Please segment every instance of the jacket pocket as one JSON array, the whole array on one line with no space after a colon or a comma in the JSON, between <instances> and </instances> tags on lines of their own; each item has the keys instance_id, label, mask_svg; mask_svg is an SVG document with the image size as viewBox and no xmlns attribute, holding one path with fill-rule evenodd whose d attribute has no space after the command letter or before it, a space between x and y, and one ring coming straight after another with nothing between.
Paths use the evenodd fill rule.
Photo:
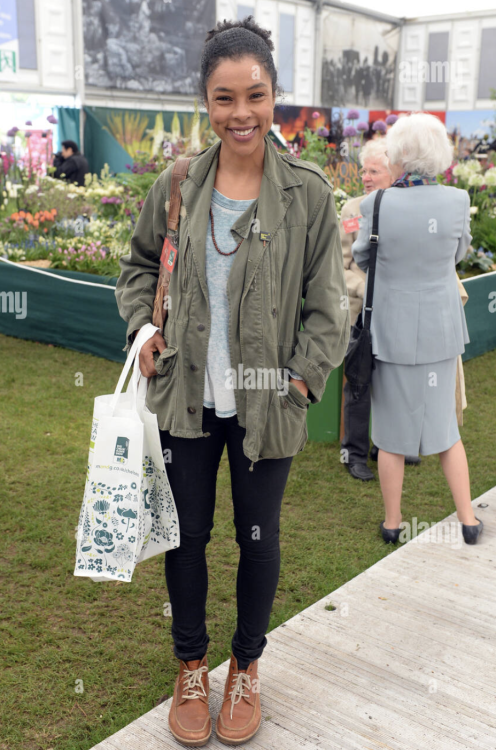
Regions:
<instances>
[{"instance_id":1,"label":"jacket pocket","mask_svg":"<svg viewBox=\"0 0 496 750\"><path fill-rule=\"evenodd\" d=\"M292 383L288 381L288 393L286 397L290 401L298 407L306 410L310 403L310 399L302 394L299 389Z\"/></svg>"},{"instance_id":2,"label":"jacket pocket","mask_svg":"<svg viewBox=\"0 0 496 750\"><path fill-rule=\"evenodd\" d=\"M155 351L153 355L155 366L158 376L169 376L175 365L176 364L178 348L170 344L160 355Z\"/></svg>"},{"instance_id":3,"label":"jacket pocket","mask_svg":"<svg viewBox=\"0 0 496 750\"><path fill-rule=\"evenodd\" d=\"M259 458L283 458L293 456L302 450L308 438L307 423L307 403L311 402L300 393L296 387L290 384L290 392L285 396L279 396L277 391L273 391L267 415L266 425L261 440L259 451ZM294 394L291 389L297 390L298 395Z\"/></svg>"}]
</instances>

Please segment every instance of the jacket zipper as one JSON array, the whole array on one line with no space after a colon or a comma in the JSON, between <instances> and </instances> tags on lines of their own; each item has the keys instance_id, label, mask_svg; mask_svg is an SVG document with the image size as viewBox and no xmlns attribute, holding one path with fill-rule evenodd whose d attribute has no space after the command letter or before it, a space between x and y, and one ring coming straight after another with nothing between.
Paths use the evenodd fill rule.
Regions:
<instances>
[{"instance_id":1,"label":"jacket zipper","mask_svg":"<svg viewBox=\"0 0 496 750\"><path fill-rule=\"evenodd\" d=\"M188 236L184 259L185 268L184 266L183 287L183 291L187 289L187 286L189 278L189 257L191 252L187 253L190 248L190 237L188 232L187 238Z\"/></svg>"},{"instance_id":2,"label":"jacket zipper","mask_svg":"<svg viewBox=\"0 0 496 750\"><path fill-rule=\"evenodd\" d=\"M269 246L270 265L271 277L271 308L272 316L275 318L277 314L275 303L276 298L275 275L275 264L273 256L272 246ZM264 239L264 249L266 245L266 241Z\"/></svg>"}]
</instances>

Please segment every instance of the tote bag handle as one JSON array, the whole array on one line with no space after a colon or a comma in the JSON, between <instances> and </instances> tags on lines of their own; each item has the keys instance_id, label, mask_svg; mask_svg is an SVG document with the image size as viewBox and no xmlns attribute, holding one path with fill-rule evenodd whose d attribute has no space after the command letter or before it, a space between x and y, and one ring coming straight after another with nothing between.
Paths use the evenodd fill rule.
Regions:
<instances>
[{"instance_id":1,"label":"tote bag handle","mask_svg":"<svg viewBox=\"0 0 496 750\"><path fill-rule=\"evenodd\" d=\"M135 363L133 374L130 384L131 390L133 394L133 404L136 409L136 403L138 391L141 398L146 392L146 383L147 379L142 376L139 367L139 353L143 344L151 338L159 328L150 323L143 326L139 331L130 350L113 395L110 406L113 414L116 407L118 399L121 393L132 366Z\"/></svg>"}]
</instances>

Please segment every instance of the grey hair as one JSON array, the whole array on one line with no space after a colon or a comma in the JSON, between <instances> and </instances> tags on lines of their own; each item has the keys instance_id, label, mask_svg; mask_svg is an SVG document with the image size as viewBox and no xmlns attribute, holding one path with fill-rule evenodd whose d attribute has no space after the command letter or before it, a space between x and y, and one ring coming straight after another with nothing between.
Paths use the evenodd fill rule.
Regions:
<instances>
[{"instance_id":1,"label":"grey hair","mask_svg":"<svg viewBox=\"0 0 496 750\"><path fill-rule=\"evenodd\" d=\"M400 116L387 133L386 138L388 157L391 164L400 164L405 172L415 172L425 176L434 177L445 170L451 165L453 158L453 147L445 127L438 117L425 113L411 113L413 114Z\"/></svg>"},{"instance_id":2,"label":"grey hair","mask_svg":"<svg viewBox=\"0 0 496 750\"><path fill-rule=\"evenodd\" d=\"M385 137L380 139L372 139L366 142L359 154L360 163L363 168L366 159L376 159L380 160L384 167L390 172L389 160L386 155L387 147L386 149Z\"/></svg>"}]
</instances>

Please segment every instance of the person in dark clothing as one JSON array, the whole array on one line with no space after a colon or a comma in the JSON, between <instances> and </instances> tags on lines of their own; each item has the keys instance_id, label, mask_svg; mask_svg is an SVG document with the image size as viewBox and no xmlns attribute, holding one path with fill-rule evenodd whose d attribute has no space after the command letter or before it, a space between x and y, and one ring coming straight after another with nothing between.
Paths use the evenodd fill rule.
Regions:
<instances>
[{"instance_id":1,"label":"person in dark clothing","mask_svg":"<svg viewBox=\"0 0 496 750\"><path fill-rule=\"evenodd\" d=\"M79 148L75 142L71 140L67 140L62 143L62 150L54 155L53 165L56 169L54 176L55 178L64 179L69 182L76 183L80 186L84 186L85 182L85 175L89 172L89 168L87 160L83 154L79 152Z\"/></svg>"}]
</instances>

